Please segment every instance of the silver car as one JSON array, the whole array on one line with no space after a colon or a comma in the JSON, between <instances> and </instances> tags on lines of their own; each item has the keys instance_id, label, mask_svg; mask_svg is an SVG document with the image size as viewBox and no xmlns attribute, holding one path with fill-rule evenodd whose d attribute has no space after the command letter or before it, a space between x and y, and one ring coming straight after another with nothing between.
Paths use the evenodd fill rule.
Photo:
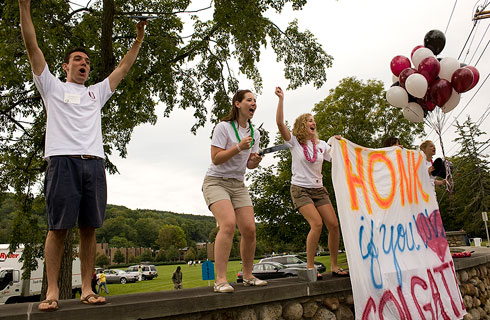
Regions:
<instances>
[{"instance_id":1,"label":"silver car","mask_svg":"<svg viewBox=\"0 0 490 320\"><path fill-rule=\"evenodd\" d=\"M106 282L109 283L118 283L125 284L128 282L136 282L137 280L137 275L131 274L119 269L107 269L103 271L106 276Z\"/></svg>"}]
</instances>

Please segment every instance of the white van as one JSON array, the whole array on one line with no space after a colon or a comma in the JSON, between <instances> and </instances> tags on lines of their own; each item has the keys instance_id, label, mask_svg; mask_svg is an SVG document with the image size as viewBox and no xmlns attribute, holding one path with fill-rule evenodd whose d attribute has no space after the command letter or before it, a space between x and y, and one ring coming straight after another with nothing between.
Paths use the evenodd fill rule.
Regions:
<instances>
[{"instance_id":1,"label":"white van","mask_svg":"<svg viewBox=\"0 0 490 320\"><path fill-rule=\"evenodd\" d=\"M22 268L23 262L18 261L21 257L24 248L22 245L13 253L9 254L9 244L0 244L0 304L13 303L27 301L39 301L42 285L44 261L41 259L37 259L38 264L38 268L31 272L30 279L21 280L23 270ZM72 271L72 289L74 294L81 291L81 282L80 261L77 257L73 262Z\"/></svg>"}]
</instances>

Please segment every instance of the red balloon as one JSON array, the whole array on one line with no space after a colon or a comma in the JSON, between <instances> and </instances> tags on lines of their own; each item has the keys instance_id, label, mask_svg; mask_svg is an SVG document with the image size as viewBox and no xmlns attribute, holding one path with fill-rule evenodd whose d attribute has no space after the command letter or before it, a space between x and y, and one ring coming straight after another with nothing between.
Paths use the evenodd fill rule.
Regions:
<instances>
[{"instance_id":1,"label":"red balloon","mask_svg":"<svg viewBox=\"0 0 490 320\"><path fill-rule=\"evenodd\" d=\"M411 59L413 56L414 52L418 50L419 48L423 48L425 46L421 45L416 46L412 51L411 54Z\"/></svg>"},{"instance_id":2,"label":"red balloon","mask_svg":"<svg viewBox=\"0 0 490 320\"><path fill-rule=\"evenodd\" d=\"M429 84L436 79L439 73L440 69L440 64L438 60L434 57L425 57L420 63L418 67L418 72L424 76Z\"/></svg>"},{"instance_id":3,"label":"red balloon","mask_svg":"<svg viewBox=\"0 0 490 320\"><path fill-rule=\"evenodd\" d=\"M467 68L471 70L473 74L473 82L467 91L471 90L474 86L478 83L479 79L480 76L478 71L475 67L471 66L465 66L465 68Z\"/></svg>"},{"instance_id":4,"label":"red balloon","mask_svg":"<svg viewBox=\"0 0 490 320\"><path fill-rule=\"evenodd\" d=\"M395 76L399 76L400 72L405 69L410 67L411 65L410 61L407 57L400 55L394 57L391 61L390 66L392 72Z\"/></svg>"},{"instance_id":5,"label":"red balloon","mask_svg":"<svg viewBox=\"0 0 490 320\"><path fill-rule=\"evenodd\" d=\"M399 82L401 87L405 88L405 83L407 78L411 75L418 72L417 71L417 70L409 67L400 72L399 77Z\"/></svg>"},{"instance_id":6,"label":"red balloon","mask_svg":"<svg viewBox=\"0 0 490 320\"><path fill-rule=\"evenodd\" d=\"M473 74L471 70L467 68L459 68L453 72L451 79L451 83L456 92L460 93L468 91L473 82L474 79Z\"/></svg>"},{"instance_id":7,"label":"red balloon","mask_svg":"<svg viewBox=\"0 0 490 320\"><path fill-rule=\"evenodd\" d=\"M448 101L451 96L452 92L452 88L451 84L448 80L442 79L437 79L430 85L429 92L430 100L432 100L437 106L441 107Z\"/></svg>"},{"instance_id":8,"label":"red balloon","mask_svg":"<svg viewBox=\"0 0 490 320\"><path fill-rule=\"evenodd\" d=\"M436 105L431 99L429 90L427 90L427 92L423 99L423 103L428 111L433 111L435 109Z\"/></svg>"}]
</instances>

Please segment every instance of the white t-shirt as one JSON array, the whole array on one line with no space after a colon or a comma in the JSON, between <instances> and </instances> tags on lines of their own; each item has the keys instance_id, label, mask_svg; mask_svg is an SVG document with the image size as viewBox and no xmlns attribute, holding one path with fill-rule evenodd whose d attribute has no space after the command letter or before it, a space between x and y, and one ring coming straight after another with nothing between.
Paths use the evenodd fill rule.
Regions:
<instances>
[{"instance_id":1,"label":"white t-shirt","mask_svg":"<svg viewBox=\"0 0 490 320\"><path fill-rule=\"evenodd\" d=\"M429 173L428 174L432 185L435 189L435 183L436 177ZM426 159L426 165L427 171L428 173L428 169L432 166L433 166L432 161L427 161Z\"/></svg>"},{"instance_id":2,"label":"white t-shirt","mask_svg":"<svg viewBox=\"0 0 490 320\"><path fill-rule=\"evenodd\" d=\"M324 160L331 161L331 157L329 152L330 147L324 140L319 140L319 142L316 146L317 150L317 157L314 163L309 162L305 157L303 148L295 136L291 134L291 139L286 142L290 147L292 158L292 177L291 184L306 188L319 188L323 186L322 177L322 165ZM309 157L311 160L313 157L313 145L310 139L306 144Z\"/></svg>"},{"instance_id":3,"label":"white t-shirt","mask_svg":"<svg viewBox=\"0 0 490 320\"><path fill-rule=\"evenodd\" d=\"M243 181L246 168L247 162L251 153L258 152L259 146L258 146L260 139L260 134L258 130L254 130L254 145L249 149L243 150L224 163L217 165L211 164L206 174L208 176L230 178L234 178ZM228 121L222 121L216 125L213 134L211 145L225 150L230 148L239 143L234 130L230 122ZM243 128L235 122L235 127L237 128L240 139L250 136L251 132L248 123L246 128Z\"/></svg>"},{"instance_id":4,"label":"white t-shirt","mask_svg":"<svg viewBox=\"0 0 490 320\"><path fill-rule=\"evenodd\" d=\"M47 114L45 149L45 157L60 155L91 155L104 158L101 123L101 110L103 106L109 99L113 93L110 89L110 84L108 78L94 85L88 87L70 82L63 82L51 74L47 65L39 77L34 74L34 82L43 100Z\"/></svg>"}]
</instances>

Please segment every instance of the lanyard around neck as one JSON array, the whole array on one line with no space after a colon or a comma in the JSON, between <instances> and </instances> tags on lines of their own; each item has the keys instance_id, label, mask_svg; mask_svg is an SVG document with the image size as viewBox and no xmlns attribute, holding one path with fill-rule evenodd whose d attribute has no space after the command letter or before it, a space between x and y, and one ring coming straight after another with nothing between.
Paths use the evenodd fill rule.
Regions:
<instances>
[{"instance_id":1,"label":"lanyard around neck","mask_svg":"<svg viewBox=\"0 0 490 320\"><path fill-rule=\"evenodd\" d=\"M241 142L237 128L234 122L235 121L231 121L231 124L233 128L238 141L239 142ZM251 137L252 139L250 147L252 147L254 143L254 130L252 125L250 122Z\"/></svg>"}]
</instances>

